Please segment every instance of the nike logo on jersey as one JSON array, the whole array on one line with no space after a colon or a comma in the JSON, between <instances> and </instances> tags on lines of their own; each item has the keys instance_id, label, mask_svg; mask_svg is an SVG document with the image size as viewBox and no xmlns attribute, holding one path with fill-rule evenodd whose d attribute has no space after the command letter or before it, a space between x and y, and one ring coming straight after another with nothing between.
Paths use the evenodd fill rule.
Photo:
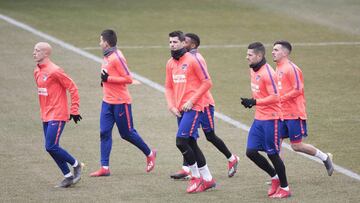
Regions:
<instances>
[{"instance_id":1,"label":"nike logo on jersey","mask_svg":"<svg viewBox=\"0 0 360 203\"><path fill-rule=\"evenodd\" d=\"M296 135L293 137L297 138L302 135L300 134Z\"/></svg>"},{"instance_id":2,"label":"nike logo on jersey","mask_svg":"<svg viewBox=\"0 0 360 203\"><path fill-rule=\"evenodd\" d=\"M124 114L124 112L120 112L122 113L119 113L119 117L123 116Z\"/></svg>"}]
</instances>

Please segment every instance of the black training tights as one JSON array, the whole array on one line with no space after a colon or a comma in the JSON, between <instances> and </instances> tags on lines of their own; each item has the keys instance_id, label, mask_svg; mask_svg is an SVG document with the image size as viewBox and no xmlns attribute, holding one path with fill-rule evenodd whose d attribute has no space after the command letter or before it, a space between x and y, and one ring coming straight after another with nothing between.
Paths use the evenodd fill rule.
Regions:
<instances>
[{"instance_id":1,"label":"black training tights","mask_svg":"<svg viewBox=\"0 0 360 203\"><path fill-rule=\"evenodd\" d=\"M204 156L202 152L198 146L196 140L191 138L183 138L177 137L176 140L176 145L183 155L184 161L184 166L196 164L195 163L196 161L199 168L200 168L206 165L206 161Z\"/></svg>"}]
</instances>

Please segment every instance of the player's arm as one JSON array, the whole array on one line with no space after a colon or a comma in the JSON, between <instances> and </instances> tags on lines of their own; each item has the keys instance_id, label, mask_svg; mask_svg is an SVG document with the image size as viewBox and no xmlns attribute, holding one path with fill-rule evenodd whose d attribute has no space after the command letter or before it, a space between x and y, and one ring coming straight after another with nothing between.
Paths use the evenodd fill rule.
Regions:
<instances>
[{"instance_id":1,"label":"player's arm","mask_svg":"<svg viewBox=\"0 0 360 203\"><path fill-rule=\"evenodd\" d=\"M264 77L264 80L261 81L264 83L265 89L269 94L267 97L255 99L253 98L241 98L241 104L246 108L251 108L255 105L263 106L279 102L278 90L277 89L275 81L276 79L275 74L272 74L271 78L269 74L267 78Z\"/></svg>"},{"instance_id":2,"label":"player's arm","mask_svg":"<svg viewBox=\"0 0 360 203\"><path fill-rule=\"evenodd\" d=\"M178 109L176 108L174 98L173 81L172 74L170 68L166 67L166 71L165 86L165 95L167 102L168 108L171 113L178 117L181 117L181 115Z\"/></svg>"},{"instance_id":3,"label":"player's arm","mask_svg":"<svg viewBox=\"0 0 360 203\"><path fill-rule=\"evenodd\" d=\"M69 91L71 99L70 115L80 115L79 110L79 106L80 100L78 92L78 88L72 79L62 70L59 70L55 72L57 78L61 85L67 89Z\"/></svg>"},{"instance_id":4,"label":"player's arm","mask_svg":"<svg viewBox=\"0 0 360 203\"><path fill-rule=\"evenodd\" d=\"M199 61L195 61L193 64L193 68L194 72L196 75L201 81L201 85L197 90L194 95L190 98L190 100L193 104L197 102L201 97L205 95L205 94L212 86L212 81L206 67L201 63Z\"/></svg>"},{"instance_id":5,"label":"player's arm","mask_svg":"<svg viewBox=\"0 0 360 203\"><path fill-rule=\"evenodd\" d=\"M271 78L269 74L267 78L267 79L263 81L265 84L266 90L269 94L269 96L262 98L256 100L256 105L263 106L264 106L279 102L279 97L278 90L275 84L277 84L276 77L276 75L272 73Z\"/></svg>"},{"instance_id":6,"label":"player's arm","mask_svg":"<svg viewBox=\"0 0 360 203\"><path fill-rule=\"evenodd\" d=\"M292 87L291 91L290 91L285 94L281 96L281 101L286 101L297 97L302 94L304 86L301 76L298 71L297 69L293 68L293 70L289 71L288 75L287 76L290 81L292 85Z\"/></svg>"},{"instance_id":7,"label":"player's arm","mask_svg":"<svg viewBox=\"0 0 360 203\"><path fill-rule=\"evenodd\" d=\"M106 82L120 84L132 84L132 77L125 61L126 60L121 59L121 61L119 58L119 61L111 61L109 64L109 66L113 66L116 71L121 75L119 76L113 76L108 74L107 72L103 71L101 76L102 82Z\"/></svg>"}]
</instances>

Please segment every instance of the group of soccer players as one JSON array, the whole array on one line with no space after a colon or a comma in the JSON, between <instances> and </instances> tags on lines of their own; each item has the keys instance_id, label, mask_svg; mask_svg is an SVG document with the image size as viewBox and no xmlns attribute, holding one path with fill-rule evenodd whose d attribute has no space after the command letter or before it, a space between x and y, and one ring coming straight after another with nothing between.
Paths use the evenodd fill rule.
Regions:
<instances>
[{"instance_id":1,"label":"group of soccer players","mask_svg":"<svg viewBox=\"0 0 360 203\"><path fill-rule=\"evenodd\" d=\"M249 132L246 153L247 157L271 177L271 185L267 193L270 198L285 198L291 195L287 180L284 164L279 154L281 149L282 139L289 137L293 149L317 157L323 161L329 176L333 173L331 154L326 154L311 145L302 142L303 137L307 136L303 77L300 69L288 59L292 49L291 43L285 41L276 41L273 47L273 60L276 64L276 71L266 62L264 45L259 42L252 43L248 46L247 59L250 67L252 98L241 98L241 104L248 109L256 106L254 121ZM183 165L181 170L170 176L175 179L190 179L186 191L191 194L205 191L216 186L216 182L207 166L205 157L197 143L198 130L201 126L207 140L213 144L228 159L228 176L232 177L236 173L239 161L239 157L231 152L222 140L215 134L214 119L214 111L215 103L210 91L212 83L205 60L197 49L200 44L200 37L193 33L184 34L180 31L169 32L169 44L171 56L166 65L165 94L169 111L176 117L178 125L176 136L176 145L183 157ZM65 177L57 187L68 187L75 184L80 180L83 164L77 160L59 146L59 140L66 121L73 119L76 123L82 119L79 112L79 101L78 90L74 82L65 74L63 70L50 60L51 46L44 42L38 42L34 48L33 56L37 66L34 71L34 77L37 85L45 139L45 148L55 161ZM121 51L116 47L117 43L116 33L112 30L104 30L100 36L100 46L103 51L104 59L101 69L101 86L103 90L103 98L100 117L100 169L90 174L91 177L110 176L109 159L112 146L112 128L116 122L120 136L141 150L146 157L146 172L154 170L157 150L151 149L143 140L134 127L131 108L131 97L127 86L134 83L125 58ZM70 91L71 101L70 113L67 104L66 90ZM272 166L268 161L259 151L264 151L270 159ZM68 167L69 163L73 168L73 174Z\"/></svg>"}]
</instances>

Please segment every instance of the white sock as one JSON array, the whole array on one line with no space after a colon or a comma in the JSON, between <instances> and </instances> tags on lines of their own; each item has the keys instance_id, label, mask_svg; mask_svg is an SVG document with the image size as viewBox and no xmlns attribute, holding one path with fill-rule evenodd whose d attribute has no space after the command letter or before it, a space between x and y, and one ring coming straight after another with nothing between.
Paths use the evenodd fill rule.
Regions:
<instances>
[{"instance_id":1,"label":"white sock","mask_svg":"<svg viewBox=\"0 0 360 203\"><path fill-rule=\"evenodd\" d=\"M102 168L107 169L109 169L109 166L102 166Z\"/></svg>"},{"instance_id":2,"label":"white sock","mask_svg":"<svg viewBox=\"0 0 360 203\"><path fill-rule=\"evenodd\" d=\"M75 162L72 166L73 167L77 167L78 165L78 161L76 159Z\"/></svg>"},{"instance_id":3,"label":"white sock","mask_svg":"<svg viewBox=\"0 0 360 203\"><path fill-rule=\"evenodd\" d=\"M230 162L234 161L236 157L232 154L230 158L227 160Z\"/></svg>"},{"instance_id":4,"label":"white sock","mask_svg":"<svg viewBox=\"0 0 360 203\"><path fill-rule=\"evenodd\" d=\"M152 156L153 152L151 150L150 153L148 156L148 157Z\"/></svg>"},{"instance_id":5,"label":"white sock","mask_svg":"<svg viewBox=\"0 0 360 203\"><path fill-rule=\"evenodd\" d=\"M286 191L289 191L289 186L288 186L284 188L282 187L280 188Z\"/></svg>"},{"instance_id":6,"label":"white sock","mask_svg":"<svg viewBox=\"0 0 360 203\"><path fill-rule=\"evenodd\" d=\"M64 175L65 178L69 178L69 177L73 176L71 172L68 173Z\"/></svg>"},{"instance_id":7,"label":"white sock","mask_svg":"<svg viewBox=\"0 0 360 203\"><path fill-rule=\"evenodd\" d=\"M196 161L195 164L189 166L191 173L192 177L200 178L200 174Z\"/></svg>"},{"instance_id":8,"label":"white sock","mask_svg":"<svg viewBox=\"0 0 360 203\"><path fill-rule=\"evenodd\" d=\"M318 149L316 149L316 154L314 155L323 161L327 161L326 160L328 157L329 156Z\"/></svg>"},{"instance_id":9,"label":"white sock","mask_svg":"<svg viewBox=\"0 0 360 203\"><path fill-rule=\"evenodd\" d=\"M205 181L210 181L212 180L212 176L207 165L204 166L200 168L199 167L199 171L202 177Z\"/></svg>"},{"instance_id":10,"label":"white sock","mask_svg":"<svg viewBox=\"0 0 360 203\"><path fill-rule=\"evenodd\" d=\"M271 177L272 181L274 179L279 179L278 175L276 174L275 176Z\"/></svg>"},{"instance_id":11,"label":"white sock","mask_svg":"<svg viewBox=\"0 0 360 203\"><path fill-rule=\"evenodd\" d=\"M190 173L190 169L189 166L182 166L182 169L188 173L189 171Z\"/></svg>"}]
</instances>

